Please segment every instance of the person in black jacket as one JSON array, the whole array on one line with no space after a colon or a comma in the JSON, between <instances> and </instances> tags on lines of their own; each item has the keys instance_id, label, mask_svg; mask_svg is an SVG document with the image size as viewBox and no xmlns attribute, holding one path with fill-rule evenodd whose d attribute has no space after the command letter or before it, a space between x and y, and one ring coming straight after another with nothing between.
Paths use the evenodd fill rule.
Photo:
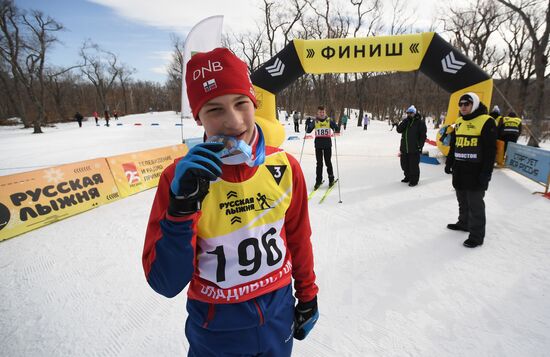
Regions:
<instances>
[{"instance_id":1,"label":"person in black jacket","mask_svg":"<svg viewBox=\"0 0 550 357\"><path fill-rule=\"evenodd\" d=\"M82 123L83 117L80 112L77 111L74 116L75 119L78 123L80 128L81 126L82 128Z\"/></svg>"},{"instance_id":2,"label":"person in black jacket","mask_svg":"<svg viewBox=\"0 0 550 357\"><path fill-rule=\"evenodd\" d=\"M107 110L104 111L104 116L106 123L105 125L108 127L109 127L109 119L110 121L109 111Z\"/></svg>"},{"instance_id":3,"label":"person in black jacket","mask_svg":"<svg viewBox=\"0 0 550 357\"><path fill-rule=\"evenodd\" d=\"M331 160L332 152L332 142L331 137L333 137L334 133L337 129L336 123L329 118L326 114L325 106L319 106L315 120L311 120L306 123L306 133L311 133L315 128L315 142L316 164L316 179L314 189L319 188L322 183L323 159L324 159L327 170L329 182L329 186L333 185L335 181Z\"/></svg>"},{"instance_id":4,"label":"person in black jacket","mask_svg":"<svg viewBox=\"0 0 550 357\"><path fill-rule=\"evenodd\" d=\"M480 101L478 96L472 92L468 92L460 97L459 103L460 117L456 120L454 131L451 135L450 148L445 167L445 172L452 175L452 184L455 189L459 208L458 222L446 225L448 229L469 232L468 238L462 245L472 248L483 244L484 240L486 222L484 198L491 177L495 159L497 131L495 121L487 113L487 107Z\"/></svg>"},{"instance_id":5,"label":"person in black jacket","mask_svg":"<svg viewBox=\"0 0 550 357\"><path fill-rule=\"evenodd\" d=\"M404 173L404 177L400 182L408 183L411 188L418 184L420 172L419 167L420 155L426 139L427 128L420 115L417 111L413 104L406 110L407 116L397 127L397 132L402 134L400 146L400 159L401 167Z\"/></svg>"},{"instance_id":6,"label":"person in black jacket","mask_svg":"<svg viewBox=\"0 0 550 357\"><path fill-rule=\"evenodd\" d=\"M504 141L504 152L506 152L508 142L512 142L516 143L522 131L522 121L520 117L514 112L510 112L507 116L502 118L498 127L498 139Z\"/></svg>"}]
</instances>

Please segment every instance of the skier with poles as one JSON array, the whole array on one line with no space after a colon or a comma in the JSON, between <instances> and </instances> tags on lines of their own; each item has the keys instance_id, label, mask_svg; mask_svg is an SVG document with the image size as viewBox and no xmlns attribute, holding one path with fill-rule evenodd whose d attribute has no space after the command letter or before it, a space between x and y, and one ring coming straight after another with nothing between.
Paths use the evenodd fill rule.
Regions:
<instances>
[{"instance_id":1,"label":"skier with poles","mask_svg":"<svg viewBox=\"0 0 550 357\"><path fill-rule=\"evenodd\" d=\"M323 181L322 177L323 167L323 159L327 168L327 172L329 181L329 186L333 185L335 181L331 159L332 153L332 144L331 137L335 134L333 134L337 127L336 123L329 118L326 114L325 106L319 106L315 120L310 121L306 129L306 133L310 133L315 129L315 143L316 165L316 179L314 187L316 191L321 185Z\"/></svg>"}]
</instances>

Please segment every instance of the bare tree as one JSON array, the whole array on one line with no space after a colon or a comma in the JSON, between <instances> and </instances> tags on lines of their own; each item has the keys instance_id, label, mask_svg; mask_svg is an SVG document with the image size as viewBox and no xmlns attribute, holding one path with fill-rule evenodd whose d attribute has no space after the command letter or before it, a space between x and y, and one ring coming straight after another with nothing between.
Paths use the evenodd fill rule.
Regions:
<instances>
[{"instance_id":1,"label":"bare tree","mask_svg":"<svg viewBox=\"0 0 550 357\"><path fill-rule=\"evenodd\" d=\"M290 0L290 4L287 8L283 9L283 19L281 28L282 36L284 41L283 45L288 44L295 36L291 35L297 35L298 31L295 26L299 25L299 24L305 13L305 9L307 5L307 1L303 0Z\"/></svg>"},{"instance_id":2,"label":"bare tree","mask_svg":"<svg viewBox=\"0 0 550 357\"><path fill-rule=\"evenodd\" d=\"M181 83L182 79L183 62L184 62L183 56L183 52L185 41L175 34L170 34L172 45L172 49L173 47L170 63L167 69L169 79Z\"/></svg>"},{"instance_id":3,"label":"bare tree","mask_svg":"<svg viewBox=\"0 0 550 357\"><path fill-rule=\"evenodd\" d=\"M4 59L0 57L0 100L2 103L2 117L9 117L7 116L15 115L22 119L22 112L24 112L24 107L18 86L18 82L14 80L13 76L10 72L9 65Z\"/></svg>"},{"instance_id":4,"label":"bare tree","mask_svg":"<svg viewBox=\"0 0 550 357\"><path fill-rule=\"evenodd\" d=\"M249 68L252 71L259 67L265 60L266 50L264 44L264 35L262 29L258 28L255 32L249 31L245 33L237 34L233 35L235 46L228 46L236 53L242 54L245 58Z\"/></svg>"},{"instance_id":5,"label":"bare tree","mask_svg":"<svg viewBox=\"0 0 550 357\"><path fill-rule=\"evenodd\" d=\"M412 24L412 12L408 10L408 3L403 0L391 0L391 21L389 27L389 35L397 35L406 33L410 31Z\"/></svg>"},{"instance_id":6,"label":"bare tree","mask_svg":"<svg viewBox=\"0 0 550 357\"><path fill-rule=\"evenodd\" d=\"M118 75L119 82L121 87L124 107L124 113L127 114L128 112L127 89L129 82L131 82L131 77L136 71L136 69L134 68L129 67L125 65L121 65L119 68Z\"/></svg>"},{"instance_id":7,"label":"bare tree","mask_svg":"<svg viewBox=\"0 0 550 357\"><path fill-rule=\"evenodd\" d=\"M332 10L330 0L324 0L324 2L318 3L313 0L307 0L310 9L313 13L313 17L307 21L312 28L311 34L313 38L337 38L346 37L349 32L351 21L349 17L345 15L341 9L337 8ZM334 115L333 110L339 106L336 100L336 93L337 85L340 81L340 75L327 73L326 74L314 75L310 76L316 95L317 102L325 105L328 109L329 115Z\"/></svg>"},{"instance_id":8,"label":"bare tree","mask_svg":"<svg viewBox=\"0 0 550 357\"><path fill-rule=\"evenodd\" d=\"M517 96L517 105L514 110L519 114L523 116L526 103L528 90L532 78L535 74L534 67L534 53L530 44L530 39L528 30L523 21L517 13L510 13L499 30L501 37L506 44L506 54L507 62L501 73L500 77L504 79L504 90L505 100L509 95L512 80L516 79L519 80L519 92Z\"/></svg>"},{"instance_id":9,"label":"bare tree","mask_svg":"<svg viewBox=\"0 0 550 357\"><path fill-rule=\"evenodd\" d=\"M264 23L265 25L265 34L267 38L267 44L269 52L270 58L275 54L276 50L275 45L276 37L276 33L279 29L283 27L284 23L280 19L280 12L278 9L280 3L276 1L272 0L263 0Z\"/></svg>"},{"instance_id":10,"label":"bare tree","mask_svg":"<svg viewBox=\"0 0 550 357\"><path fill-rule=\"evenodd\" d=\"M351 4L356 8L356 18L354 18L355 27L353 29L353 37L364 36L373 36L379 33L382 29L382 25L381 2L378 0L351 0ZM366 80L369 78L370 74L366 73L354 73L354 84L356 95L356 103L354 103L359 109L359 114L357 120L357 126L362 126L363 109L365 109L366 85Z\"/></svg>"},{"instance_id":11,"label":"bare tree","mask_svg":"<svg viewBox=\"0 0 550 357\"><path fill-rule=\"evenodd\" d=\"M550 33L550 0L533 0L516 2L501 0L496 0L500 3L504 5L521 17L527 27L531 41L531 44L534 57L534 64L536 77L535 84L534 108L533 113L531 130L533 134L530 138L528 145L537 146L541 136L541 123L544 118L544 98L545 84L548 61L548 45Z\"/></svg>"},{"instance_id":12,"label":"bare tree","mask_svg":"<svg viewBox=\"0 0 550 357\"><path fill-rule=\"evenodd\" d=\"M173 48L170 62L167 69L168 78L167 79L166 86L170 96L172 102L179 104L174 107L177 108L181 103L182 88L182 84L183 62L184 62L183 53L185 41L180 37L175 34L171 34L170 36L172 43L172 48Z\"/></svg>"},{"instance_id":13,"label":"bare tree","mask_svg":"<svg viewBox=\"0 0 550 357\"><path fill-rule=\"evenodd\" d=\"M20 55L22 44L22 39L19 28L19 19L20 15L18 10L11 0L2 0L0 12L0 27L3 36L0 37L0 58L2 61L2 81L6 88L11 87L9 93L8 97L15 110L16 115L20 117L23 122L25 127L30 127L32 123L28 120L26 112L23 95L23 90L18 79L17 64L20 60ZM9 86L8 81L10 74L13 85ZM4 66L9 69L4 70Z\"/></svg>"},{"instance_id":14,"label":"bare tree","mask_svg":"<svg viewBox=\"0 0 550 357\"><path fill-rule=\"evenodd\" d=\"M108 111L109 107L107 103L107 96L112 88L115 81L122 70L122 66L118 64L118 58L114 53L102 49L96 44L89 41L85 41L80 51L80 55L83 60L83 62L81 70L83 74L94 86L101 105L104 110Z\"/></svg>"},{"instance_id":15,"label":"bare tree","mask_svg":"<svg viewBox=\"0 0 550 357\"><path fill-rule=\"evenodd\" d=\"M15 80L22 85L36 112L33 121L34 133L42 133L41 127L45 119L45 68L47 51L57 40L53 33L60 31L63 27L53 19L39 11L32 11L28 14L20 14L12 1L3 1L0 15L0 27L5 39L0 47L0 56L5 61L10 63Z\"/></svg>"},{"instance_id":16,"label":"bare tree","mask_svg":"<svg viewBox=\"0 0 550 357\"><path fill-rule=\"evenodd\" d=\"M331 10L331 4L330 0L324 0L324 5L320 5L313 0L307 0L308 4L315 15L319 19L317 32L321 35L319 38L338 38L347 37L351 25L349 17L345 16L340 9Z\"/></svg>"},{"instance_id":17,"label":"bare tree","mask_svg":"<svg viewBox=\"0 0 550 357\"><path fill-rule=\"evenodd\" d=\"M52 67L47 69L46 74L47 79L45 82L48 92L53 100L57 118L63 121L69 117L67 113L67 97L69 96L69 92L74 89L74 85L77 81L77 77L72 72L72 70L80 66L73 66L68 68Z\"/></svg>"},{"instance_id":18,"label":"bare tree","mask_svg":"<svg viewBox=\"0 0 550 357\"><path fill-rule=\"evenodd\" d=\"M493 73L497 70L494 69L495 63L502 63L503 55L497 51L497 45L490 45L490 40L496 33L500 23L501 12L494 0L477 0L466 8L458 7L451 7L447 16L443 19L444 29L452 34L454 38L451 43L482 68Z\"/></svg>"}]
</instances>

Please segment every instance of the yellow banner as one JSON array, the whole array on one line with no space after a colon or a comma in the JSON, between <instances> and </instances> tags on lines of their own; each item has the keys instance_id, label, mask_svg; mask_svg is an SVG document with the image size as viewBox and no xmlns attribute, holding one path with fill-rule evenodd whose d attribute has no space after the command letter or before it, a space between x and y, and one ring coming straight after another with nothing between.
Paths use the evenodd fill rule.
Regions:
<instances>
[{"instance_id":1,"label":"yellow banner","mask_svg":"<svg viewBox=\"0 0 550 357\"><path fill-rule=\"evenodd\" d=\"M77 214L120 198L117 188L105 159L95 159L17 174L0 177L0 241L4 240Z\"/></svg>"},{"instance_id":2,"label":"yellow banner","mask_svg":"<svg viewBox=\"0 0 550 357\"><path fill-rule=\"evenodd\" d=\"M172 146L109 157L107 159L110 168L121 196L125 197L157 186L162 171L177 158L183 156L187 153L187 146L182 144Z\"/></svg>"},{"instance_id":3,"label":"yellow banner","mask_svg":"<svg viewBox=\"0 0 550 357\"><path fill-rule=\"evenodd\" d=\"M328 39L314 40L294 40L295 47L302 64L305 73L340 73L363 72L406 71L410 71L418 69L425 54L426 50L432 39L434 33L422 33L396 36L380 36L361 38Z\"/></svg>"}]
</instances>

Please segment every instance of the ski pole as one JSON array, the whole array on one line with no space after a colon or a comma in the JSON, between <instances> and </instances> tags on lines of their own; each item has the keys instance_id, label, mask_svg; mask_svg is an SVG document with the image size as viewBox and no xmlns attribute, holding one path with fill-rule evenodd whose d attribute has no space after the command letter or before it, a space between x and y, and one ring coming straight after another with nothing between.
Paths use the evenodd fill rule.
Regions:
<instances>
[{"instance_id":1,"label":"ski pole","mask_svg":"<svg viewBox=\"0 0 550 357\"><path fill-rule=\"evenodd\" d=\"M335 150L336 164L338 180L337 182L338 188L339 199L339 203L342 203L340 187L340 179L339 170L338 157L337 144L336 135L334 135L334 142Z\"/></svg>"},{"instance_id":2,"label":"ski pole","mask_svg":"<svg viewBox=\"0 0 550 357\"><path fill-rule=\"evenodd\" d=\"M301 165L301 161L302 157L305 144L306 134L307 133L304 133L302 148L301 149L299 162Z\"/></svg>"},{"instance_id":3,"label":"ski pole","mask_svg":"<svg viewBox=\"0 0 550 357\"><path fill-rule=\"evenodd\" d=\"M183 110L180 114L180 120L181 126L180 124L181 131L181 135L182 143L185 143L183 128Z\"/></svg>"}]
</instances>

